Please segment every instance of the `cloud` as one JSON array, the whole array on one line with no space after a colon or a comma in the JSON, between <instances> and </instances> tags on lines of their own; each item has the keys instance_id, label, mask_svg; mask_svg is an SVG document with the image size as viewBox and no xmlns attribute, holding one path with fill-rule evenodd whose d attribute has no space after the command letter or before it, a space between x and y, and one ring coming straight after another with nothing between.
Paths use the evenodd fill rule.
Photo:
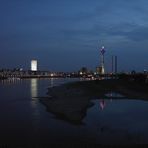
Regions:
<instances>
[{"instance_id":1,"label":"cloud","mask_svg":"<svg viewBox=\"0 0 148 148\"><path fill-rule=\"evenodd\" d=\"M109 34L107 35L118 36L122 36L129 40L133 41L137 41L135 42L140 41L138 42L143 41L147 41L148 39L148 27L146 26L142 26L134 24L121 24L120 26L120 24L117 26L115 26L109 29L107 33Z\"/></svg>"}]
</instances>

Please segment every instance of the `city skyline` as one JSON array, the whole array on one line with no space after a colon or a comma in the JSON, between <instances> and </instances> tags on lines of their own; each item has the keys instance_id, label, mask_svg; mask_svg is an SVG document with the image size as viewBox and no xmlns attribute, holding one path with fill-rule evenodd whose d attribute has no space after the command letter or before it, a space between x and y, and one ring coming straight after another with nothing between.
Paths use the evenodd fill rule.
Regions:
<instances>
[{"instance_id":1,"label":"city skyline","mask_svg":"<svg viewBox=\"0 0 148 148\"><path fill-rule=\"evenodd\" d=\"M8 68L21 67L27 70L30 66L30 61L36 58L39 62L39 66L41 70L66 71L74 71L79 69L84 66L94 70L99 64L99 49L104 45L106 50L105 59L105 66L107 71L111 71L111 64L112 56L114 55L118 56L118 71L132 71L130 70L142 71L148 68L147 62L148 46L148 34L147 7L148 1L144 0L138 1L140 0L115 0L112 2L109 0L93 0L95 1L83 0L78 1L66 0L61 1L45 0L42 1L38 0L34 1L24 0L21 1L17 0L0 1L0 16L1 20L0 27L0 47L1 51L0 58L0 68Z\"/></svg>"}]
</instances>

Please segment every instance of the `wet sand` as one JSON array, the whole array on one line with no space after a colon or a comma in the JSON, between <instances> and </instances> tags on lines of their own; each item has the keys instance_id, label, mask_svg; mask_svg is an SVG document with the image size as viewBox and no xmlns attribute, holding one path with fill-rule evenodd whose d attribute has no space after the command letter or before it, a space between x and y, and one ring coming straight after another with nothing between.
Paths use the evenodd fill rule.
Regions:
<instances>
[{"instance_id":1,"label":"wet sand","mask_svg":"<svg viewBox=\"0 0 148 148\"><path fill-rule=\"evenodd\" d=\"M55 114L57 118L68 120L70 122L74 124L82 124L82 122L81 122L86 113L87 108L92 105L89 100L90 100L88 96L86 96L84 92L80 89L72 88L69 89L66 85L61 85L63 86L54 87L49 89L48 93L50 97L44 98L45 99L40 99L42 103L46 106L48 111Z\"/></svg>"},{"instance_id":2,"label":"wet sand","mask_svg":"<svg viewBox=\"0 0 148 148\"><path fill-rule=\"evenodd\" d=\"M59 86L54 87L48 89L48 97L39 99L46 107L48 111L56 115L56 117L60 119L65 120L74 124L83 124L82 121L86 114L87 109L92 106L91 99L95 98L99 98L98 99L103 97L107 99L108 98L104 95L110 92L115 92L119 93L124 96L126 96L123 98L130 99L141 99L148 100L147 85L143 86L141 85L131 84L128 82L121 81L117 80L102 80L100 81L87 81L70 83ZM112 98L115 99L119 99L117 98ZM138 89L139 91L136 90Z\"/></svg>"}]
</instances>

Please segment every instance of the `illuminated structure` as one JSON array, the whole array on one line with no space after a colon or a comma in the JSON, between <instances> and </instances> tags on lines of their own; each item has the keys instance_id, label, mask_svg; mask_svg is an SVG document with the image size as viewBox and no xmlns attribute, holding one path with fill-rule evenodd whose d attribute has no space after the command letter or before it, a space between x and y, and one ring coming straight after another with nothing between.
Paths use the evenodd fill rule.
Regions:
<instances>
[{"instance_id":1,"label":"illuminated structure","mask_svg":"<svg viewBox=\"0 0 148 148\"><path fill-rule=\"evenodd\" d=\"M37 71L37 60L31 60L31 71Z\"/></svg>"},{"instance_id":2,"label":"illuminated structure","mask_svg":"<svg viewBox=\"0 0 148 148\"><path fill-rule=\"evenodd\" d=\"M105 74L104 61L104 59L105 49L103 45L102 48L100 50L100 64L101 62L100 67L97 67L96 70L97 74Z\"/></svg>"},{"instance_id":3,"label":"illuminated structure","mask_svg":"<svg viewBox=\"0 0 148 148\"><path fill-rule=\"evenodd\" d=\"M104 61L104 59L105 49L103 45L100 51L101 61L101 74L105 74Z\"/></svg>"},{"instance_id":4,"label":"illuminated structure","mask_svg":"<svg viewBox=\"0 0 148 148\"><path fill-rule=\"evenodd\" d=\"M106 104L105 100L100 100L100 106L102 110L105 108Z\"/></svg>"}]
</instances>

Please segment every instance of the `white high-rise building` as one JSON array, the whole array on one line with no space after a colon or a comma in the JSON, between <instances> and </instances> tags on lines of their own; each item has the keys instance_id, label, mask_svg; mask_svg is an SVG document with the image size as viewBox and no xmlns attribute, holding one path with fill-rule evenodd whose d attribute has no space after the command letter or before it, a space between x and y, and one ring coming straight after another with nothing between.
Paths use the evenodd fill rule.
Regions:
<instances>
[{"instance_id":1,"label":"white high-rise building","mask_svg":"<svg viewBox=\"0 0 148 148\"><path fill-rule=\"evenodd\" d=\"M37 60L31 60L31 71L37 71Z\"/></svg>"}]
</instances>

